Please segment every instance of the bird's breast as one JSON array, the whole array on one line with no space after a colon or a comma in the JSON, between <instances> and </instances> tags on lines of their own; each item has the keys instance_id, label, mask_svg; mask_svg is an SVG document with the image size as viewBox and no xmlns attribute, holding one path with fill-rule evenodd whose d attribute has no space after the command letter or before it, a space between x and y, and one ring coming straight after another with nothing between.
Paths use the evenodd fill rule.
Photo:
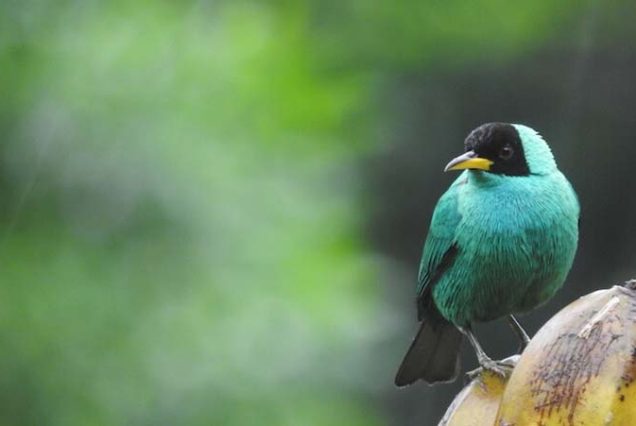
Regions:
<instances>
[{"instance_id":1,"label":"bird's breast","mask_svg":"<svg viewBox=\"0 0 636 426\"><path fill-rule=\"evenodd\" d=\"M441 279L434 292L434 297L443 314L457 324L491 320L513 312L530 309L550 298L563 282L572 262L578 238L578 204L571 188L560 188L552 182L522 182L517 185L472 189L467 184L458 201L462 219L456 232L456 242L459 252L453 265Z\"/></svg>"}]
</instances>

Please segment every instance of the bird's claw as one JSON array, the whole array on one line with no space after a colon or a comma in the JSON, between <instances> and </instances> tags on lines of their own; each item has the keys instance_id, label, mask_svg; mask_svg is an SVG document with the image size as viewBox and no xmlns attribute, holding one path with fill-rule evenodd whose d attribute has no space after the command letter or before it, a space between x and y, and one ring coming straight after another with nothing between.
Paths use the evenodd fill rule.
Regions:
<instances>
[{"instance_id":1,"label":"bird's claw","mask_svg":"<svg viewBox=\"0 0 636 426\"><path fill-rule=\"evenodd\" d=\"M481 366L473 370L466 373L470 381L483 375L484 372L487 371L493 373L498 376L502 378L506 378L510 372L510 367L506 367L500 366L495 363L494 364Z\"/></svg>"},{"instance_id":2,"label":"bird's claw","mask_svg":"<svg viewBox=\"0 0 636 426\"><path fill-rule=\"evenodd\" d=\"M530 342L530 340L526 335L525 337L520 343L517 349L517 354L521 355Z\"/></svg>"},{"instance_id":3,"label":"bird's claw","mask_svg":"<svg viewBox=\"0 0 636 426\"><path fill-rule=\"evenodd\" d=\"M480 360L480 367L466 373L468 377L471 381L480 376L486 371L488 371L497 375L504 379L510 375L512 371L516 364L516 359L511 359L512 357L504 360L498 361L487 359Z\"/></svg>"}]
</instances>

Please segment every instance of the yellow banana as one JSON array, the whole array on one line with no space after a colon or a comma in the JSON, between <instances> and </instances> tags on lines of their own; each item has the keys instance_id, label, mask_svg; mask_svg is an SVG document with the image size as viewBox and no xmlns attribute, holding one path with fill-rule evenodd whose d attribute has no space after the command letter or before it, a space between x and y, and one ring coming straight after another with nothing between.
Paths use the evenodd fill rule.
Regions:
<instances>
[{"instance_id":1,"label":"yellow banana","mask_svg":"<svg viewBox=\"0 0 636 426\"><path fill-rule=\"evenodd\" d=\"M483 422L484 426L594 426L608 425L617 426L636 426L636 310L636 279L622 285L594 292L577 300L562 310L542 327L525 350L511 376L503 394L495 423Z\"/></svg>"},{"instance_id":2,"label":"yellow banana","mask_svg":"<svg viewBox=\"0 0 636 426\"><path fill-rule=\"evenodd\" d=\"M562 310L543 326L532 340L519 360L511 375L501 377L488 371L480 373L457 395L438 426L636 426L636 322L636 279L622 285L597 291L580 298ZM513 357L505 361L512 365L517 360Z\"/></svg>"}]
</instances>

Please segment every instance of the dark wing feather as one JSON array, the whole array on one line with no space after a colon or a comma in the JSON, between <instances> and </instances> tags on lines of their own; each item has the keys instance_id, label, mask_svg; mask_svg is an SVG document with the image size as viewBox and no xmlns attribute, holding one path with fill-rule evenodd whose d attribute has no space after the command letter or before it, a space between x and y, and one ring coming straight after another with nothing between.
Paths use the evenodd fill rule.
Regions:
<instances>
[{"instance_id":1,"label":"dark wing feather","mask_svg":"<svg viewBox=\"0 0 636 426\"><path fill-rule=\"evenodd\" d=\"M462 335L454 325L443 319L434 317L435 312L429 311L422 320L419 330L401 364L395 379L395 384L400 387L411 384L420 379L429 383L448 382L456 379L459 369L459 351L462 340Z\"/></svg>"},{"instance_id":2,"label":"dark wing feather","mask_svg":"<svg viewBox=\"0 0 636 426\"><path fill-rule=\"evenodd\" d=\"M395 379L396 386L404 386L421 379L429 383L451 381L456 378L459 368L459 352L462 336L456 327L441 316L432 299L431 291L434 285L446 270L451 267L459 251L455 238L456 229L461 219L458 209L457 194L458 188L464 182L460 177L440 199L434 212L429 231L424 247L418 277L417 296L418 318L421 322L420 328L401 364Z\"/></svg>"},{"instance_id":3,"label":"dark wing feather","mask_svg":"<svg viewBox=\"0 0 636 426\"><path fill-rule=\"evenodd\" d=\"M432 303L430 293L433 286L442 275L453 263L460 249L457 245L455 240L457 228L462 218L458 208L458 191L464 181L459 178L440 199L434 211L428 235L424 245L418 276L417 294L418 308L418 320L422 319L424 310L430 307Z\"/></svg>"}]
</instances>

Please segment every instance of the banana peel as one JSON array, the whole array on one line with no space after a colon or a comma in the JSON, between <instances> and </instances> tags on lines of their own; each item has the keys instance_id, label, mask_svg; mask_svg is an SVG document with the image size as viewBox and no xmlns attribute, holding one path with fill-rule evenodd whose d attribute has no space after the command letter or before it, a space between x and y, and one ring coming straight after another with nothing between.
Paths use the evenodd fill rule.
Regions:
<instances>
[{"instance_id":1,"label":"banana peel","mask_svg":"<svg viewBox=\"0 0 636 426\"><path fill-rule=\"evenodd\" d=\"M521 356L510 377L499 377L488 372L479 375L465 387L455 399L442 420L439 426L636 426L636 279L621 285L593 292L575 301L560 311L539 330Z\"/></svg>"}]
</instances>

